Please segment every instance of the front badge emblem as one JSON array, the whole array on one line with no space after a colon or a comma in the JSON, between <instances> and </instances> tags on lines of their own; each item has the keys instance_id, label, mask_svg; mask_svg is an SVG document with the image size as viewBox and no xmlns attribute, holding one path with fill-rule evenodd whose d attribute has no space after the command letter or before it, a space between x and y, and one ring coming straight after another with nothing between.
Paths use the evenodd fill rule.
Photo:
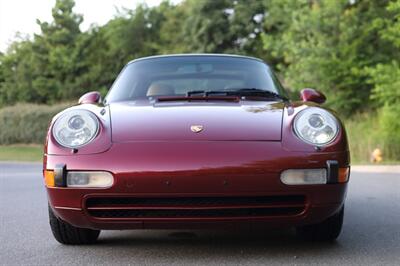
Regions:
<instances>
[{"instance_id":1,"label":"front badge emblem","mask_svg":"<svg viewBox=\"0 0 400 266\"><path fill-rule=\"evenodd\" d=\"M197 133L201 132L203 130L203 126L201 125L192 125L190 128L192 132Z\"/></svg>"}]
</instances>

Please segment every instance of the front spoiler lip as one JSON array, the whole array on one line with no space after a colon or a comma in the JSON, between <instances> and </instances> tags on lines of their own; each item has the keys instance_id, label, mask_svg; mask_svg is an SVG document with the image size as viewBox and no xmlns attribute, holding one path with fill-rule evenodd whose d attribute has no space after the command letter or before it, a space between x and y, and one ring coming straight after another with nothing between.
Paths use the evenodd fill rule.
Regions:
<instances>
[{"instance_id":1,"label":"front spoiler lip","mask_svg":"<svg viewBox=\"0 0 400 266\"><path fill-rule=\"evenodd\" d=\"M300 215L286 216L250 217L207 217L185 218L157 218L139 219L135 220L131 219L115 219L113 218L103 219L94 218L89 216L82 210L74 210L54 208L56 212L57 216L78 227L105 230L143 229L226 229L232 226L244 226L252 224L257 225L275 227L283 227L298 226L317 223L322 221L334 214L343 206L343 202L335 204L309 205Z\"/></svg>"},{"instance_id":2,"label":"front spoiler lip","mask_svg":"<svg viewBox=\"0 0 400 266\"><path fill-rule=\"evenodd\" d=\"M312 202L311 198L307 196L304 204L304 208L302 212L297 214L291 215L261 216L227 217L179 217L165 218L161 217L141 218L100 218L94 217L89 214L85 203L88 198L97 197L124 197L128 196L149 197L155 196L160 197L193 196L232 196L232 194L201 194L185 193L164 195L156 194L144 194L139 195L130 193L95 193L84 195L81 200L81 204L82 208L78 208L66 206L56 205L52 207L63 217L69 219L70 216L78 216L86 222L78 222L77 226L81 226L90 228L107 229L132 229L146 227L146 222L150 228L165 228L163 227L176 228L173 226L183 222L187 222L193 224L204 222L216 223L243 222L265 222L272 225L277 225L287 223L291 225L304 224L308 224L310 220L313 222L321 220L334 212L343 204L344 198L339 196L334 202L324 203L318 203ZM265 193L246 193L234 194L234 196L250 196L277 195L291 195L294 193L271 192ZM313 213L316 208L323 215L314 217ZM345 190L347 186L346 184L334 185L339 186ZM72 219L71 223L75 223ZM67 213L66 217L63 216Z\"/></svg>"}]
</instances>

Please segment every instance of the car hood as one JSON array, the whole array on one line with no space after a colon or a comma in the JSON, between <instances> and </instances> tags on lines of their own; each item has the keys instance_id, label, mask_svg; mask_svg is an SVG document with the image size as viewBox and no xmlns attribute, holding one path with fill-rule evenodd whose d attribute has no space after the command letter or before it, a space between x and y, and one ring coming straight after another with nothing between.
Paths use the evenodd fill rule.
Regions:
<instances>
[{"instance_id":1,"label":"car hood","mask_svg":"<svg viewBox=\"0 0 400 266\"><path fill-rule=\"evenodd\" d=\"M226 102L158 102L152 103L144 101L134 101L128 102L110 103L110 107L112 131L112 142L148 141L260 141L281 141L282 121L284 104L280 102L257 102L253 101L236 103ZM199 126L203 128L200 132L196 133L191 130L191 126Z\"/></svg>"}]
</instances>

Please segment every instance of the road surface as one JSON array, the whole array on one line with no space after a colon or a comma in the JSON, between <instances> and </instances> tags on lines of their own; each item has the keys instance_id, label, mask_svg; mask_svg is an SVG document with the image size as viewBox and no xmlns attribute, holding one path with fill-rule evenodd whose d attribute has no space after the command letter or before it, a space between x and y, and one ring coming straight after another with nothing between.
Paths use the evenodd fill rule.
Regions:
<instances>
[{"instance_id":1,"label":"road surface","mask_svg":"<svg viewBox=\"0 0 400 266\"><path fill-rule=\"evenodd\" d=\"M98 244L90 246L63 246L54 240L48 224L46 196L41 177L41 164L0 163L0 265L44 265L49 264L80 265L84 264L123 265L131 264L142 265L158 265L162 264L191 265L285 264L376 265L400 265L400 173L368 171L352 173L346 206L344 228L337 242L332 244L319 244L304 242L296 238L293 230L267 230L262 232L250 231L230 232L162 230L130 231L102 231Z\"/></svg>"}]
</instances>

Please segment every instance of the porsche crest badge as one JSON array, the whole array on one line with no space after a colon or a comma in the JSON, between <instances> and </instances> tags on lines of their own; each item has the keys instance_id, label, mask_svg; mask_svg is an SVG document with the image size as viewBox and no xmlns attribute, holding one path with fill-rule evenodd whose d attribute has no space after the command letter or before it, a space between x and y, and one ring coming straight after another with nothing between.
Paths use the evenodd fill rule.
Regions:
<instances>
[{"instance_id":1,"label":"porsche crest badge","mask_svg":"<svg viewBox=\"0 0 400 266\"><path fill-rule=\"evenodd\" d=\"M190 128L192 132L196 133L200 133L203 129L203 126L201 125L192 125Z\"/></svg>"}]
</instances>

